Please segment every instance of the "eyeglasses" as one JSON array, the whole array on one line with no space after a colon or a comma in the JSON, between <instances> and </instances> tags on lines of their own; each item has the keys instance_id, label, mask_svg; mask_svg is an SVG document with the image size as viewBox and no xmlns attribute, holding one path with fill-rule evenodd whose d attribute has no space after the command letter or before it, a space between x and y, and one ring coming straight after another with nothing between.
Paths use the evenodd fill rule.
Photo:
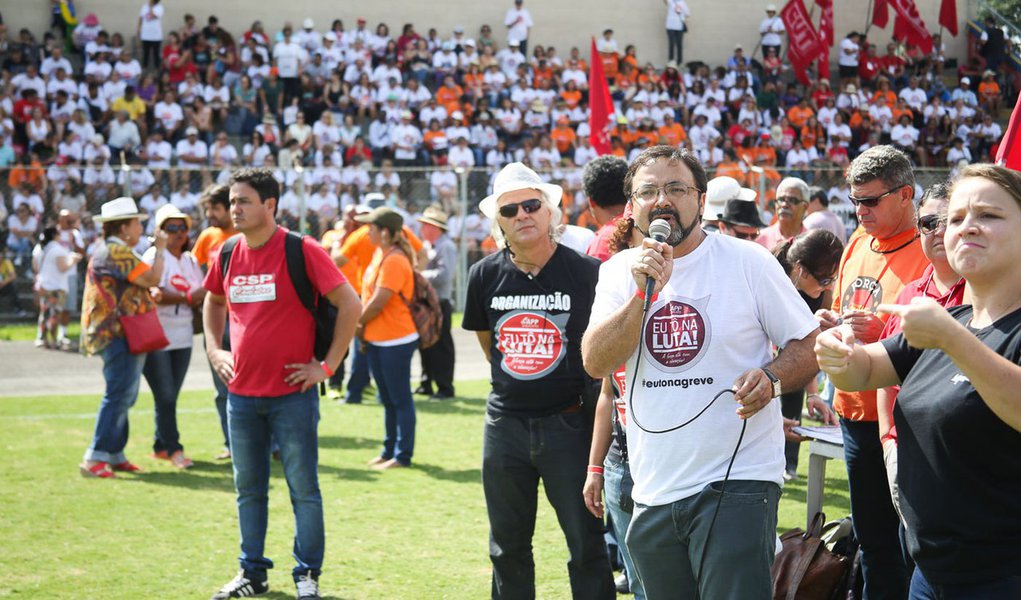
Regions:
<instances>
[{"instance_id":1,"label":"eyeglasses","mask_svg":"<svg viewBox=\"0 0 1021 600\"><path fill-rule=\"evenodd\" d=\"M674 182L661 186L647 186L640 188L633 193L633 197L643 202L652 202L658 199L661 193L665 195L668 200L674 201L682 199L686 196L693 190L698 190L698 188L679 182Z\"/></svg>"},{"instance_id":2,"label":"eyeglasses","mask_svg":"<svg viewBox=\"0 0 1021 600\"><path fill-rule=\"evenodd\" d=\"M739 232L735 230L732 230L734 237L744 240L748 240L753 241L759 236L759 231L747 232Z\"/></svg>"},{"instance_id":3,"label":"eyeglasses","mask_svg":"<svg viewBox=\"0 0 1021 600\"><path fill-rule=\"evenodd\" d=\"M787 195L789 196L780 196L776 197L776 203L784 203L788 204L792 206L796 206L805 203L804 199Z\"/></svg>"},{"instance_id":4,"label":"eyeglasses","mask_svg":"<svg viewBox=\"0 0 1021 600\"><path fill-rule=\"evenodd\" d=\"M806 270L817 282L821 287L825 287L829 285L835 281L835 277L832 276L828 277L821 277L811 272Z\"/></svg>"},{"instance_id":5,"label":"eyeglasses","mask_svg":"<svg viewBox=\"0 0 1021 600\"><path fill-rule=\"evenodd\" d=\"M946 227L947 222L945 216L934 214L930 214L919 217L917 221L917 227L921 233L928 235L932 235L942 227Z\"/></svg>"},{"instance_id":6,"label":"eyeglasses","mask_svg":"<svg viewBox=\"0 0 1021 600\"><path fill-rule=\"evenodd\" d=\"M506 218L514 218L518 213L519 206L524 209L525 214L531 214L537 211L541 208L542 202L540 199L530 199L517 203L512 203L504 205L499 208L499 214Z\"/></svg>"},{"instance_id":7,"label":"eyeglasses","mask_svg":"<svg viewBox=\"0 0 1021 600\"><path fill-rule=\"evenodd\" d=\"M881 200L883 198L901 189L906 186L902 185L889 190L879 196L858 198L848 194L848 200L855 206L861 205L869 208L873 208L877 206Z\"/></svg>"},{"instance_id":8,"label":"eyeglasses","mask_svg":"<svg viewBox=\"0 0 1021 600\"><path fill-rule=\"evenodd\" d=\"M185 225L181 224L174 224L170 225L163 226L163 230L169 233L175 233L186 232L189 228Z\"/></svg>"}]
</instances>

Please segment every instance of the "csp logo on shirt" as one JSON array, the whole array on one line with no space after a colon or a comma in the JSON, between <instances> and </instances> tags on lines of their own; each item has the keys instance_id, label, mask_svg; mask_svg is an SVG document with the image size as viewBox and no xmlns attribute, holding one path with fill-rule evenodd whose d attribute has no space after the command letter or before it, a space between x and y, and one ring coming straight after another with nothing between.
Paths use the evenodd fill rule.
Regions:
<instances>
[{"instance_id":1,"label":"csp logo on shirt","mask_svg":"<svg viewBox=\"0 0 1021 600\"><path fill-rule=\"evenodd\" d=\"M253 274L251 275L238 275L231 278L229 289L229 302L238 304L275 301L276 297L275 274Z\"/></svg>"},{"instance_id":2,"label":"csp logo on shirt","mask_svg":"<svg viewBox=\"0 0 1021 600\"><path fill-rule=\"evenodd\" d=\"M672 372L681 372L693 367L703 356L711 336L710 322L704 317L708 297L688 302L677 300L668 300L650 316L646 325L643 338L645 350L650 359L663 371Z\"/></svg>"},{"instance_id":3,"label":"csp logo on shirt","mask_svg":"<svg viewBox=\"0 0 1021 600\"><path fill-rule=\"evenodd\" d=\"M561 362L566 352L566 338L564 334L569 317L568 313L552 316L537 312L517 310L509 312L500 319L496 326L497 338L497 347L503 355L501 367L505 373L518 380L532 380L540 378L552 372Z\"/></svg>"}]
</instances>

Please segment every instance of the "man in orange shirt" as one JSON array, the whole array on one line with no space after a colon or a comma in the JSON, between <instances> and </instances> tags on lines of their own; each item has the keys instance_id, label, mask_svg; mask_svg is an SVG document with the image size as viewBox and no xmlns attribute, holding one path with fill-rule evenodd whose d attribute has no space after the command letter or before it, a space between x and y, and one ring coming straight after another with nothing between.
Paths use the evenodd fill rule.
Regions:
<instances>
[{"instance_id":1,"label":"man in orange shirt","mask_svg":"<svg viewBox=\"0 0 1021 600\"><path fill-rule=\"evenodd\" d=\"M452 114L455 111L459 110L461 97L464 93L463 88L455 83L453 76L449 75L444 78L443 85L435 92L436 101L447 110L448 114Z\"/></svg>"},{"instance_id":2,"label":"man in orange shirt","mask_svg":"<svg viewBox=\"0 0 1021 600\"><path fill-rule=\"evenodd\" d=\"M663 114L663 119L664 123L658 129L659 143L674 146L679 146L687 140L687 135L683 126L675 121L672 110Z\"/></svg>"},{"instance_id":3,"label":"man in orange shirt","mask_svg":"<svg viewBox=\"0 0 1021 600\"><path fill-rule=\"evenodd\" d=\"M809 106L807 97L802 97L798 104L792 107L788 111L787 116L790 123L796 130L800 130L805 124L809 118L815 115L815 111Z\"/></svg>"},{"instance_id":4,"label":"man in orange shirt","mask_svg":"<svg viewBox=\"0 0 1021 600\"><path fill-rule=\"evenodd\" d=\"M561 156L573 157L574 150L577 137L576 133L570 126L569 118L565 115L561 115L557 120L556 126L551 130L550 135L556 146L557 150Z\"/></svg>"},{"instance_id":5,"label":"man in orange shirt","mask_svg":"<svg viewBox=\"0 0 1021 600\"><path fill-rule=\"evenodd\" d=\"M362 225L347 235L342 245L331 250L331 257L357 292L361 296L362 279L377 247L369 238L369 225ZM356 341L353 345L351 371L343 401L348 404L361 404L364 391L369 384L369 367L366 355L359 350L359 345ZM416 253L416 264L425 265L428 261L428 256L423 251L423 243L410 228L404 225L402 231ZM366 207L385 200L381 193L369 193L363 197ZM371 212L365 207L364 213Z\"/></svg>"},{"instance_id":6,"label":"man in orange shirt","mask_svg":"<svg viewBox=\"0 0 1021 600\"><path fill-rule=\"evenodd\" d=\"M878 305L896 298L907 283L921 276L928 262L922 251L914 216L915 179L908 157L890 145L872 147L857 157L849 166L846 177L861 228L850 240L842 257L835 287L832 310L820 310L817 315L824 330L841 323L851 325L856 340L867 344L878 340L888 315L879 315L874 311ZM861 545L865 593L871 597L905 598L910 573L904 561L899 538L899 519L891 500L879 432L875 392L848 392L837 390L832 406L840 416L855 532Z\"/></svg>"},{"instance_id":7,"label":"man in orange shirt","mask_svg":"<svg viewBox=\"0 0 1021 600\"><path fill-rule=\"evenodd\" d=\"M212 185L204 191L200 200L209 226L200 233L191 252L205 272L210 268L210 261L218 255L218 251L225 241L236 234L230 215L229 187L225 185ZM215 459L225 460L231 457L227 419L227 386L209 364L213 374L213 381L216 392L215 403L219 417L224 440L224 449ZM225 323L224 333L221 342L224 350L230 350L229 319Z\"/></svg>"}]
</instances>

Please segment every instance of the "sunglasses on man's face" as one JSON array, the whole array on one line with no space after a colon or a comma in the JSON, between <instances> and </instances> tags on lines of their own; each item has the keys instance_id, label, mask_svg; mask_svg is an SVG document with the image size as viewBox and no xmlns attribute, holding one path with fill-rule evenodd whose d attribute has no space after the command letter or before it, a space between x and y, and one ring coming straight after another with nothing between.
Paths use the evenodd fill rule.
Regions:
<instances>
[{"instance_id":1,"label":"sunglasses on man's face","mask_svg":"<svg viewBox=\"0 0 1021 600\"><path fill-rule=\"evenodd\" d=\"M859 205L869 208L875 208L883 198L903 188L905 186L898 186L898 187L891 189L880 195L872 197L856 197L852 195L848 195L848 200L856 207Z\"/></svg>"},{"instance_id":2,"label":"sunglasses on man's face","mask_svg":"<svg viewBox=\"0 0 1021 600\"><path fill-rule=\"evenodd\" d=\"M186 225L180 224L176 224L172 225L167 225L162 228L168 233L175 233L186 232L188 229Z\"/></svg>"},{"instance_id":3,"label":"sunglasses on man's face","mask_svg":"<svg viewBox=\"0 0 1021 600\"><path fill-rule=\"evenodd\" d=\"M518 213L518 207L523 208L526 214L531 214L540 209L542 203L540 199L529 199L518 203L512 203L504 205L499 208L499 214L506 218L514 218Z\"/></svg>"},{"instance_id":4,"label":"sunglasses on man's face","mask_svg":"<svg viewBox=\"0 0 1021 600\"><path fill-rule=\"evenodd\" d=\"M920 232L927 235L932 235L942 227L946 227L946 218L940 215L934 214L930 214L919 217L917 222L917 226Z\"/></svg>"}]
</instances>

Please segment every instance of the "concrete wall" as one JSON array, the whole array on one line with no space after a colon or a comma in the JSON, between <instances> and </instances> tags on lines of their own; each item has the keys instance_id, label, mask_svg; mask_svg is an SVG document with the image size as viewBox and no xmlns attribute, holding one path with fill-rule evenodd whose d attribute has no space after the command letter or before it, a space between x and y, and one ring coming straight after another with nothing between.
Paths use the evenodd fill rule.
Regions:
<instances>
[{"instance_id":1,"label":"concrete wall","mask_svg":"<svg viewBox=\"0 0 1021 600\"><path fill-rule=\"evenodd\" d=\"M405 22L413 23L421 35L434 26L442 37L449 36L453 26L461 24L469 35L476 35L481 24L489 23L499 43L505 43L503 17L512 0L382 0L375 2L308 0L162 0L166 8L164 28L180 26L184 13L194 14L202 24L210 14L215 14L224 28L236 35L243 33L256 18L262 20L268 31L276 32L286 19L298 26L306 16L314 19L318 30L325 31L334 18L343 18L346 27L353 28L358 17L365 17L371 27L385 21L396 38ZM563 58L572 45L580 47L587 56L590 37L609 27L614 29L622 51L626 44L635 44L641 62L650 61L660 67L666 61L665 6L662 0L525 0L536 23L529 42L555 46ZM758 42L758 29L767 2L756 0L688 0L692 13L684 45L686 61L698 59L715 65L723 62L738 42L749 52ZM76 0L80 17L94 11L106 29L134 37L139 9L144 0ZM10 30L25 27L42 33L49 20L49 3L45 0L0 0L0 10ZM835 35L838 41L852 30L862 31L867 25L870 0L835 0ZM964 21L975 12L969 7L975 0L957 0L960 35L946 40L949 56L964 56ZM931 31L936 31L940 0L915 0L919 11ZM870 31L871 38L882 46L892 31L892 17L887 32ZM806 7L813 11L814 0L804 0ZM814 8L815 22L820 12ZM782 8L784 0L775 1Z\"/></svg>"}]
</instances>

